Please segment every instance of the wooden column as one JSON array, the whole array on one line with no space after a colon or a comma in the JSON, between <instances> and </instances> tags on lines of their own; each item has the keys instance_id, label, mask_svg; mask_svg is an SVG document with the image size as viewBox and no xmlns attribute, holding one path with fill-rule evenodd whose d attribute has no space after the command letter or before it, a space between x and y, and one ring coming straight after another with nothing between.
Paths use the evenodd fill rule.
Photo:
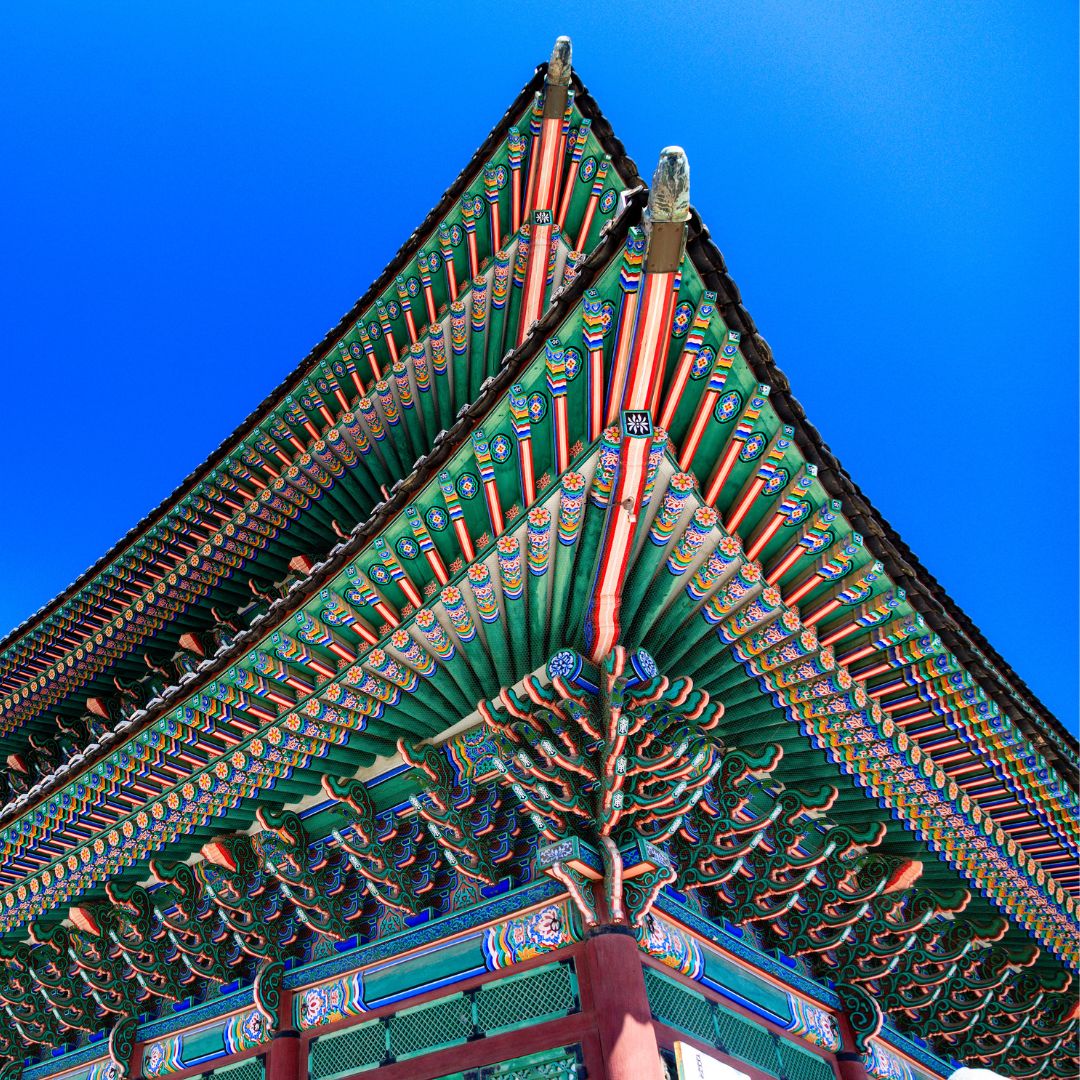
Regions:
<instances>
[{"instance_id":1,"label":"wooden column","mask_svg":"<svg viewBox=\"0 0 1080 1080\"><path fill-rule=\"evenodd\" d=\"M841 1049L836 1055L838 1073L841 1080L868 1080L868 1074L860 1054L855 1050L856 1036L847 1015L843 1009L838 1009L834 1014L839 1029L841 1040Z\"/></svg>"},{"instance_id":2,"label":"wooden column","mask_svg":"<svg viewBox=\"0 0 1080 1080\"><path fill-rule=\"evenodd\" d=\"M278 1014L278 1025L267 1052L265 1067L266 1080L297 1080L306 1075L306 1068L301 1069L300 1054L301 1041L300 1033L292 1027L292 993L282 991Z\"/></svg>"},{"instance_id":3,"label":"wooden column","mask_svg":"<svg viewBox=\"0 0 1080 1080\"><path fill-rule=\"evenodd\" d=\"M587 963L590 998L599 1037L607 1080L663 1080L659 1051L647 998L640 953L633 933L626 927L606 926L592 932L586 939L584 955Z\"/></svg>"}]
</instances>

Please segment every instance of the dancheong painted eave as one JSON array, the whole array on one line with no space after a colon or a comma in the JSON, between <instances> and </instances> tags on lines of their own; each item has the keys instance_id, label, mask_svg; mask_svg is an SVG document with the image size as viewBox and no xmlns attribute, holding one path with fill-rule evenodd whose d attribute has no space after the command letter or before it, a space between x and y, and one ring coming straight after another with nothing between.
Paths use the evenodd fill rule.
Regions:
<instances>
[{"instance_id":1,"label":"dancheong painted eave","mask_svg":"<svg viewBox=\"0 0 1080 1080\"><path fill-rule=\"evenodd\" d=\"M451 187L366 293L283 382L178 489L62 594L0 642L0 753L26 752L28 734L40 740L55 733L57 722L95 738L107 723L154 698L166 673L148 667L134 650L146 637L128 633L134 614L159 607L163 577L185 570L204 539L219 540L266 490L251 484L253 473L267 480L302 462L313 434L325 432L326 408L319 416L319 394L335 405L324 376L351 391L363 387L377 415L383 416L376 389L393 378L399 353L386 349L385 319L422 328L424 310L447 323L446 306L457 291L468 301L476 254L486 265L497 246L486 234L501 208L504 226L512 224L506 202L518 175L506 135L516 120L521 127L544 79L542 65ZM574 80L575 114L584 119L577 155L595 165L595 180L581 183L563 212L565 236L586 253L615 209L620 193L639 184L636 170L583 85ZM228 612L237 603L214 586L196 602L162 617L152 639L159 667L188 669L230 633ZM377 480L377 490L339 512L334 525L348 532L411 467L408 447ZM281 572L263 555L237 570L240 585L262 589ZM285 556L309 561L322 555L298 527L275 539ZM461 387L433 421L445 428L478 387ZM461 197L484 178L483 214L467 214ZM413 297L400 291L418 280L425 284ZM458 269L444 280L441 265ZM399 311L415 300L416 314ZM96 663L87 675L88 661L96 651ZM431 261L427 277L419 264Z\"/></svg>"},{"instance_id":2,"label":"dancheong painted eave","mask_svg":"<svg viewBox=\"0 0 1080 1080\"><path fill-rule=\"evenodd\" d=\"M920 608L933 628L949 641L951 649L985 674L987 691L1014 704L1018 721L1023 724L1033 744L1067 776L1075 775L1080 754L1076 737L1042 702L999 652L875 507L833 453L792 392L789 379L775 361L771 349L740 299L741 295L709 230L697 218L692 224L687 245L711 287L719 294L733 324L744 331L744 351L762 381L773 388L773 399L786 421L794 426L809 458L817 463L821 477L837 498L852 506L853 521L864 534L873 537L896 582L920 594Z\"/></svg>"},{"instance_id":3,"label":"dancheong painted eave","mask_svg":"<svg viewBox=\"0 0 1080 1080\"><path fill-rule=\"evenodd\" d=\"M731 326L745 328L747 336L742 350L752 368L773 378L779 386L772 399L778 412L793 419L799 442L808 460L820 466L832 459L813 429L805 422L797 402L782 391L787 382L771 362L767 347L753 331L749 317L737 302L737 294L724 274L722 261L701 227L692 218L689 231L690 254L716 278L721 300L718 306ZM910 553L898 550L896 537L861 497L842 471L835 467L821 470L822 483L831 480L832 491L857 505L854 520L863 535L875 535L880 545L878 554L889 565L893 584L904 583L918 587L920 582L907 571L911 564ZM954 616L951 626L938 618L937 625L952 637L950 644L954 653L970 660L973 650L955 621L963 615L943 596L924 586L920 590L923 596L935 597ZM39 787L16 800L16 808L22 808L39 797L43 791L54 786L46 779L44 788ZM110 749L117 744L106 732L98 740L101 749ZM382 275L384 280L393 277L393 267ZM932 607L926 612L932 619L937 610ZM624 169L629 173L633 166L627 164ZM992 685L990 695L999 688ZM131 730L126 723L121 730ZM617 144L612 149L622 150Z\"/></svg>"},{"instance_id":4,"label":"dancheong painted eave","mask_svg":"<svg viewBox=\"0 0 1080 1080\"><path fill-rule=\"evenodd\" d=\"M243 635L234 648L226 652L218 664L209 668L205 677L212 677L214 671L220 671L237 655L239 650L246 646L250 635ZM104 753L113 752L115 747L120 744L113 738L106 736L98 749L99 756ZM160 704L171 706L176 699L174 695L169 694L167 701ZM132 731L130 723L125 723L121 725L121 732L128 732ZM61 778L67 781L71 775L70 770L65 770L65 775ZM444 440L444 445L453 445L454 439ZM37 798L42 792L35 791L31 793L31 797ZM431 468L430 464L422 473L428 474ZM155 712L160 713L162 710L160 706ZM482 404L479 413L485 411ZM401 502L400 498L396 502L400 506ZM364 533L368 534L369 530L365 528ZM402 494L411 494L411 490ZM21 804L25 806L26 799Z\"/></svg>"},{"instance_id":5,"label":"dancheong painted eave","mask_svg":"<svg viewBox=\"0 0 1080 1080\"><path fill-rule=\"evenodd\" d=\"M737 1067L791 1080L925 1080L965 1062L1022 1077L1074 1075L1077 809L1067 764L1074 749L854 486L801 412L689 202L689 163L677 146L665 149L647 190L570 69L570 43L563 39L413 247L385 273L360 327L342 324L341 380L328 368L278 442L283 470L261 517L238 510L227 544L189 562L231 627L144 706L109 715L64 767L50 769L41 731L27 744L41 778L0 817L0 1044L5 1080L115 1080L244 1068L244 1078L331 1080L383 1064L399 1076L542 1074L659 1080L660 1059L685 1037ZM274 590L231 613L240 558L282 569ZM448 261L419 254L430 241Z\"/></svg>"}]
</instances>

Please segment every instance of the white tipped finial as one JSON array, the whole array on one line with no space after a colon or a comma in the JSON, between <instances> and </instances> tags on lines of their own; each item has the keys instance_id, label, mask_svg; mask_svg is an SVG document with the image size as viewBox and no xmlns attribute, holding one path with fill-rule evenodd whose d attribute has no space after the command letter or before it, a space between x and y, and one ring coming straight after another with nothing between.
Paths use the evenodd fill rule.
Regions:
<instances>
[{"instance_id":1,"label":"white tipped finial","mask_svg":"<svg viewBox=\"0 0 1080 1080\"><path fill-rule=\"evenodd\" d=\"M667 222L684 223L689 217L689 164L684 150L676 145L662 149L653 180L649 198L648 217L652 223Z\"/></svg>"},{"instance_id":2,"label":"white tipped finial","mask_svg":"<svg viewBox=\"0 0 1080 1080\"><path fill-rule=\"evenodd\" d=\"M569 86L571 79L571 64L572 48L571 39L567 36L559 36L556 41L551 56L547 73L547 81L550 85L563 86Z\"/></svg>"}]
</instances>

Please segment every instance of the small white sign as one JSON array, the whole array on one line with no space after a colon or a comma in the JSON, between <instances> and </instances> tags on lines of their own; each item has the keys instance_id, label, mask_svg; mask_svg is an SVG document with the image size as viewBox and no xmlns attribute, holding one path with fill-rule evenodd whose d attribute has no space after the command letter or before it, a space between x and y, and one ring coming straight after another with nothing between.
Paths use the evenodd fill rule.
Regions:
<instances>
[{"instance_id":1,"label":"small white sign","mask_svg":"<svg viewBox=\"0 0 1080 1080\"><path fill-rule=\"evenodd\" d=\"M675 1042L674 1046L679 1080L751 1080L750 1076L684 1043Z\"/></svg>"}]
</instances>

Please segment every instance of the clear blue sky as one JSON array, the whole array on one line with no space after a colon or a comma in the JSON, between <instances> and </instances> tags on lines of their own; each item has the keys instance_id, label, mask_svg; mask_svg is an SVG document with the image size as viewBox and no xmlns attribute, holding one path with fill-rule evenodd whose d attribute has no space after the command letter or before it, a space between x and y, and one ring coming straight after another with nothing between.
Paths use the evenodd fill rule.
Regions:
<instances>
[{"instance_id":1,"label":"clear blue sky","mask_svg":"<svg viewBox=\"0 0 1080 1080\"><path fill-rule=\"evenodd\" d=\"M692 165L692 197L726 256L746 302L812 419L866 493L1029 684L1069 726L1076 728L1077 584L1077 15L1075 2L934 2L494 5L205 3L53 4L24 1L0 9L0 363L8 477L0 524L0 632L56 594L177 484L300 359L369 284L458 171L561 32L573 36L575 65L645 175L666 143L683 144Z\"/></svg>"}]
</instances>

